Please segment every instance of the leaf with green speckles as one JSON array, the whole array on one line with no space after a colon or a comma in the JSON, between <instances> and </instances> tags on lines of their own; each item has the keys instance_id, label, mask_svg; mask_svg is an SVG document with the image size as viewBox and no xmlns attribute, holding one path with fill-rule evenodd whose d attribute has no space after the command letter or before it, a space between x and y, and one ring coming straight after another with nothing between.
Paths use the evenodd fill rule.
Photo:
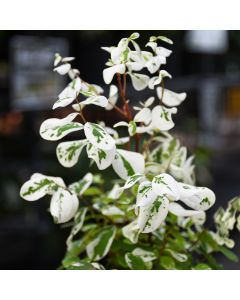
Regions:
<instances>
[{"instance_id":1,"label":"leaf with green speckles","mask_svg":"<svg viewBox=\"0 0 240 300\"><path fill-rule=\"evenodd\" d=\"M72 122L75 117L79 114L77 113L71 113L73 114L69 114L66 118L60 119L55 118L49 119L43 122L40 128L40 134L42 138L47 140L54 141L58 140L62 138L72 132L78 131L83 129L83 125L80 123L76 122Z\"/></svg>"},{"instance_id":2,"label":"leaf with green speckles","mask_svg":"<svg viewBox=\"0 0 240 300\"><path fill-rule=\"evenodd\" d=\"M93 175L91 173L87 173L82 179L77 182L75 182L69 185L69 190L75 193L79 196L80 196L89 188L92 183L93 179Z\"/></svg>"},{"instance_id":3,"label":"leaf with green speckles","mask_svg":"<svg viewBox=\"0 0 240 300\"><path fill-rule=\"evenodd\" d=\"M87 140L79 140L75 141L63 142L57 146L56 151L57 157L60 163L65 167L72 167L77 164L79 157L83 149L86 145L87 144Z\"/></svg>"},{"instance_id":4,"label":"leaf with green speckles","mask_svg":"<svg viewBox=\"0 0 240 300\"><path fill-rule=\"evenodd\" d=\"M111 165L115 155L116 150L115 146L114 148L109 150L105 150L98 148L91 144L88 144L87 149L87 154L89 158L94 160L99 170L103 170L107 168Z\"/></svg>"},{"instance_id":5,"label":"leaf with green speckles","mask_svg":"<svg viewBox=\"0 0 240 300\"><path fill-rule=\"evenodd\" d=\"M87 122L84 126L84 130L86 137L91 144L97 148L104 150L110 150L114 148L115 148L115 143L114 139L110 136L104 128L98 124Z\"/></svg>"},{"instance_id":6,"label":"leaf with green speckles","mask_svg":"<svg viewBox=\"0 0 240 300\"><path fill-rule=\"evenodd\" d=\"M34 173L28 181L24 183L24 184L21 188L20 194L22 198L29 201L33 201L37 200L41 198L47 194L51 194L55 192L59 187L65 187L65 183L63 181L60 177L56 177L46 176L42 174L38 173Z\"/></svg>"}]
</instances>

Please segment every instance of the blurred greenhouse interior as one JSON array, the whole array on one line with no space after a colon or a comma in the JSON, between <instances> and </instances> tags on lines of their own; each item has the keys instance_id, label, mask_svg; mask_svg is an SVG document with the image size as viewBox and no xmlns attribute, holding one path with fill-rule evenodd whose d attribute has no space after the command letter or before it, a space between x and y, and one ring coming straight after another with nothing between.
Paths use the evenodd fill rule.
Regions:
<instances>
[{"instance_id":1,"label":"blurred greenhouse interior","mask_svg":"<svg viewBox=\"0 0 240 300\"><path fill-rule=\"evenodd\" d=\"M53 224L51 215L46 212L50 203L48 199L31 203L20 198L19 189L32 173L38 172L54 176L62 176L66 182L71 182L80 178L89 167L89 162L84 153L79 163L71 169L65 169L56 161L55 150L57 143L44 141L40 138L39 131L40 124L47 118L65 116L69 108L53 111L52 105L67 82L67 78L58 76L52 71L54 55L57 51L65 56L75 56L74 66L81 70L81 75L86 81L104 86L102 72L108 55L99 47L115 45L122 37L130 35L125 31L0 31L0 250L0 269L57 269L65 252L65 241L70 229ZM159 34L166 36L174 40L173 53L168 60L167 71L174 77L166 83L166 87L177 92L187 92L187 99L180 108L175 120L176 125L174 132L196 157L195 161L198 185L207 185L216 192L217 202L207 215L212 216L219 206L226 206L227 201L239 194L240 182L240 37L240 31L159 31L140 31L142 45L146 44L149 36ZM103 110L91 105L86 110L88 120L106 120L106 124L112 124L121 118L116 112ZM149 89L137 94L129 85L127 93L129 99L134 103L146 99L150 94ZM225 269L240 268L240 264L231 264L221 257ZM234 250L239 253L240 242L236 231L235 238L237 242ZM109 170L104 172L110 177L115 176ZM109 87L104 87L107 95Z\"/></svg>"}]
</instances>

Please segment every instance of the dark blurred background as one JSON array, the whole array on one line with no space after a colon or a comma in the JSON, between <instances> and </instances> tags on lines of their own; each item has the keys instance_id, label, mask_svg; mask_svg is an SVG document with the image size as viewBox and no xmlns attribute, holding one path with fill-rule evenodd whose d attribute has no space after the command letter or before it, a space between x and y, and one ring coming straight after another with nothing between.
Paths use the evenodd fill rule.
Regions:
<instances>
[{"instance_id":1,"label":"dark blurred background","mask_svg":"<svg viewBox=\"0 0 240 300\"><path fill-rule=\"evenodd\" d=\"M52 73L54 53L59 52L64 56L75 56L74 66L80 69L82 78L91 83L95 83L103 86L102 71L108 56L100 47L116 45L120 38L130 35L132 31L0 31L0 269L57 269L65 251L65 241L70 229L53 224L52 218L48 212L49 198L31 203L19 198L19 189L34 171L54 176L62 176L67 184L78 179L85 173L90 164L84 157L73 169L65 169L58 164L55 154L56 143L42 140L39 135L39 127L43 120L52 117L64 117L69 109L51 110L52 105L67 82L67 78ZM141 37L140 45L144 46L150 35L165 35L174 41L174 45L167 47L174 51L168 60L166 69L174 78L166 83L166 87L176 91L189 93L187 99L181 106L175 120L177 125L175 132L196 156L198 185L208 185L216 192L217 202L210 212L210 217L219 206L226 206L228 200L239 194L240 162L240 31L159 31L140 31ZM119 119L119 115L92 106L87 109L87 120L107 120L107 124L112 124ZM146 99L150 94L149 90L137 94L128 86L128 97L134 103ZM227 269L240 268L240 264L236 265L228 262L220 255L220 260ZM237 242L234 251L239 254L239 234L234 232L234 237ZM78 134L71 134L72 138ZM213 225L210 219L209 226Z\"/></svg>"}]
</instances>

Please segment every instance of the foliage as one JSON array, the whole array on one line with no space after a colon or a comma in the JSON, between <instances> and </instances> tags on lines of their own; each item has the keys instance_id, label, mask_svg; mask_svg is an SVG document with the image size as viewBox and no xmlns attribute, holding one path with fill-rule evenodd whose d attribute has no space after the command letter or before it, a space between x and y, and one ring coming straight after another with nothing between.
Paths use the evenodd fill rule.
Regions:
<instances>
[{"instance_id":1,"label":"foliage","mask_svg":"<svg viewBox=\"0 0 240 300\"><path fill-rule=\"evenodd\" d=\"M240 217L235 217L240 209L240 199L236 198L230 202L226 211L219 209L215 216L216 232L208 230L204 225L207 210L215 203L215 194L209 188L196 186L193 160L194 156L188 156L187 150L178 139L168 132L175 126L172 115L177 113L177 108L186 98L186 93L176 93L164 88L165 79L173 77L165 70L160 69L172 51L160 46L161 41L172 45L172 41L162 36L152 36L146 45L151 51L141 50L136 40L140 37L138 33L133 33L130 37L121 39L116 47L102 47L110 56L103 73L104 82L110 85L108 97L104 96L104 91L100 86L85 82L77 69L71 67L72 57L62 57L56 53L53 70L61 75L69 74L71 81L59 95L53 107L55 109L71 105L74 112L61 119L54 118L44 121L39 129L42 138L51 141L58 141L72 132L81 131L84 135L84 139L60 142L56 149L57 159L63 167L70 168L77 164L82 151L86 151L88 157L101 170L112 167L119 179L110 181L112 189L106 190L106 180L101 173L97 174L88 173L79 181L66 185L61 178L36 173L22 187L20 193L25 200L34 201L47 195L51 195L50 212L56 223L70 222L72 227L67 242L67 249L61 268L66 269L92 270L113 269L197 269L221 269L215 258L215 253L219 252L236 262L237 256L227 248L233 246L233 241L228 237L236 222L240 230ZM88 105L96 105L108 110L115 110L123 118L111 128L102 122L94 123L87 121L84 115L84 108ZM131 107L126 91L128 77L135 90L140 91L148 88L157 93L151 97L144 101L140 101L138 106ZM119 136L117 127L126 127L128 136ZM110 83L116 78L118 86ZM133 143L136 149L131 149Z\"/></svg>"}]
</instances>

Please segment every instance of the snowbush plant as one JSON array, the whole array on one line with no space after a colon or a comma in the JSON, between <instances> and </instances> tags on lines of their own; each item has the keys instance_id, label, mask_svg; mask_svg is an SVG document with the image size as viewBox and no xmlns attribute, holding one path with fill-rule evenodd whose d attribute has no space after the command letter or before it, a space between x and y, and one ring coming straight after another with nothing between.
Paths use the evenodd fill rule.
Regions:
<instances>
[{"instance_id":1,"label":"snowbush plant","mask_svg":"<svg viewBox=\"0 0 240 300\"><path fill-rule=\"evenodd\" d=\"M20 194L26 201L36 201L46 195L50 195L50 211L55 223L68 223L72 227L66 243L67 249L61 268L66 269L85 269L89 270L116 269L216 269L223 268L216 261L215 254L220 252L233 261L237 261L236 255L228 249L234 246L234 241L228 236L235 225L240 229L240 217L236 215L240 210L240 199L236 198L231 201L227 210L219 209L214 218L217 230L211 231L204 225L207 211L215 202L215 193L208 188L196 186L193 161L194 157L188 155L186 147L182 146L179 140L170 133L175 124L173 120L179 106L186 98L186 93L176 93L164 88L164 81L173 78L166 70L162 69L172 51L160 45L163 44L172 45L172 40L162 36L151 36L146 45L146 49L141 50L137 42L139 34L134 32L130 37L121 39L117 46L101 48L110 55L103 73L103 79L109 87L108 97L104 95L104 91L100 86L86 82L80 74L79 70L72 68L73 57L63 57L56 53L54 64L54 72L69 76L70 82L59 95L52 109L71 106L74 111L62 119L52 118L44 121L40 128L40 134L43 139L50 141L57 141L73 132L83 133L84 139L64 141L58 144L56 150L57 159L62 166L70 168L77 164L82 151L86 151L89 160L96 165L99 170L97 174L88 173L78 181L67 184L59 177L53 177L36 173L22 186ZM84 115L84 108L88 105L97 105L108 111L116 110L122 119L111 128L102 121L93 123L88 121ZM127 96L127 79L136 91L141 91L147 88L152 90L152 96L132 107L131 100ZM118 179L112 180L112 189L106 190L105 180L100 171L112 167ZM126 128L127 136L119 136L118 127Z\"/></svg>"}]
</instances>

